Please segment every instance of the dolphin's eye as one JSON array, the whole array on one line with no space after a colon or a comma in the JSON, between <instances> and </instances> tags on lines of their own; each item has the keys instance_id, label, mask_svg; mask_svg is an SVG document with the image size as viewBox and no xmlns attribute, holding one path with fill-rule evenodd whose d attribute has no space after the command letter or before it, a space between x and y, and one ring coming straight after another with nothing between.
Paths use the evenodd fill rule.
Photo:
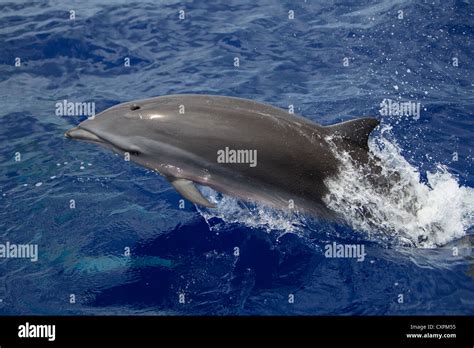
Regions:
<instances>
[{"instance_id":1,"label":"dolphin's eye","mask_svg":"<svg viewBox=\"0 0 474 348\"><path fill-rule=\"evenodd\" d=\"M130 107L130 111L131 109L132 111L140 109L140 106L136 104L132 104Z\"/></svg>"},{"instance_id":2,"label":"dolphin's eye","mask_svg":"<svg viewBox=\"0 0 474 348\"><path fill-rule=\"evenodd\" d=\"M129 154L133 156L139 156L140 154L140 152L138 151L129 151Z\"/></svg>"}]
</instances>

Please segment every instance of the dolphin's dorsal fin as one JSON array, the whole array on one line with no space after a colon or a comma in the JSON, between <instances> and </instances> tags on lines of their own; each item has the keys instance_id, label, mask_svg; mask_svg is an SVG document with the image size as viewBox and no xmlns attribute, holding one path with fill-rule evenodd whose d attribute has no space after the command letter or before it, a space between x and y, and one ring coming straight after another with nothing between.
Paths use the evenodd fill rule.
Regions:
<instances>
[{"instance_id":1,"label":"dolphin's dorsal fin","mask_svg":"<svg viewBox=\"0 0 474 348\"><path fill-rule=\"evenodd\" d=\"M372 130L380 123L378 119L372 118L362 118L344 122L326 127L331 132L338 135L353 144L366 150L369 150L368 145L368 138Z\"/></svg>"},{"instance_id":2,"label":"dolphin's dorsal fin","mask_svg":"<svg viewBox=\"0 0 474 348\"><path fill-rule=\"evenodd\" d=\"M215 204L210 202L201 194L192 181L185 179L173 178L169 178L170 182L175 189L179 192L181 196L194 203L205 207L212 208L216 208Z\"/></svg>"}]
</instances>

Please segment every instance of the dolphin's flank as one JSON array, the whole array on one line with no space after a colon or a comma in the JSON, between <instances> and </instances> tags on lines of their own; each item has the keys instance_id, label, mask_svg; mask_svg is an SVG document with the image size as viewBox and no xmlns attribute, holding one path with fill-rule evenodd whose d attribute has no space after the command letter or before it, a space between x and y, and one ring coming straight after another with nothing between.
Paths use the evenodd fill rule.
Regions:
<instances>
[{"instance_id":1,"label":"dolphin's flank","mask_svg":"<svg viewBox=\"0 0 474 348\"><path fill-rule=\"evenodd\" d=\"M183 94L159 97L120 104L106 110L66 132L66 137L95 143L121 154L129 156L131 160L164 176L183 197L194 203L211 208L215 206L200 193L195 184L208 186L222 193L234 196L244 200L258 202L280 209L288 210L291 204L294 209L329 218L332 214L325 206L322 198L329 192L324 182L327 177L336 175L343 169L330 146L335 146L351 154L352 158L364 165L369 161L367 141L370 133L379 123L375 118L362 118L325 127L304 118L275 107L244 99L220 96Z\"/></svg>"}]
</instances>

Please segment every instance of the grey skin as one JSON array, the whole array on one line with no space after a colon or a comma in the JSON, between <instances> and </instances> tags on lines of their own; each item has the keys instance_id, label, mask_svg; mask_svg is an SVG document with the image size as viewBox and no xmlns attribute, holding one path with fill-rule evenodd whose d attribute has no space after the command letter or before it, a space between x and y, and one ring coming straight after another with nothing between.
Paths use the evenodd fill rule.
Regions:
<instances>
[{"instance_id":1,"label":"grey skin","mask_svg":"<svg viewBox=\"0 0 474 348\"><path fill-rule=\"evenodd\" d=\"M363 118L324 127L302 117L291 114L284 110L250 100L220 96L183 94L159 97L120 104L106 110L66 132L68 138L96 143L123 155L128 152L131 160L164 176L183 197L201 206L214 207L196 188L195 184L208 186L219 192L247 201L260 202L275 208L288 211L292 200L295 210L329 218L333 214L325 207L322 198L329 192L323 181L344 169L332 151L326 137L333 134L337 146L351 153L354 159L364 165L373 166L369 163L367 139L370 133L379 123L375 118ZM257 150L257 166L252 167L247 163L217 163L217 152L226 148L237 150Z\"/></svg>"}]
</instances>

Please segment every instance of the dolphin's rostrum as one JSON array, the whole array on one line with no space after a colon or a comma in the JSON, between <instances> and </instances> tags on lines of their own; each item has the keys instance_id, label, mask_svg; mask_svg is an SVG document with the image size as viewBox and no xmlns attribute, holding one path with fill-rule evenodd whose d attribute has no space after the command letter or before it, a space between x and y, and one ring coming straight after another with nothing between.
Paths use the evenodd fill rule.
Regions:
<instances>
[{"instance_id":1,"label":"dolphin's rostrum","mask_svg":"<svg viewBox=\"0 0 474 348\"><path fill-rule=\"evenodd\" d=\"M216 206L200 193L195 184L208 186L222 193L234 196L247 201L261 202L274 207L287 210L291 207L296 210L328 217L332 214L325 206L322 198L329 192L324 182L327 177L336 175L344 169L331 148L335 143L341 150L348 151L355 160L366 165L369 161L367 140L370 133L379 123L375 118L362 118L325 127L281 109L246 99L219 96L182 94L159 97L120 104L106 110L66 132L67 137L96 143L122 154L128 153L131 160L143 166L156 171L165 177L183 197L201 206L210 207ZM255 157L255 166L245 160Z\"/></svg>"}]
</instances>

